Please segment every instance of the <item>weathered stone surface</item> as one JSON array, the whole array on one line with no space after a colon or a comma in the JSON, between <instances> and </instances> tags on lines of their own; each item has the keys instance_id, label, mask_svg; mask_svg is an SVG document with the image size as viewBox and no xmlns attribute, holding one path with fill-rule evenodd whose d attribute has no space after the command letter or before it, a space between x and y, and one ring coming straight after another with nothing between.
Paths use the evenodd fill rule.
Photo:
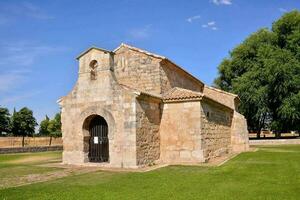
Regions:
<instances>
[{"instance_id":1,"label":"weathered stone surface","mask_svg":"<svg viewBox=\"0 0 300 200\"><path fill-rule=\"evenodd\" d=\"M231 151L231 127L233 111L227 108L217 104L212 101L201 101L201 124L202 148L206 154L204 156L206 160L210 159L217 156L221 156L224 153Z\"/></svg>"},{"instance_id":2,"label":"weathered stone surface","mask_svg":"<svg viewBox=\"0 0 300 200\"><path fill-rule=\"evenodd\" d=\"M137 109L136 113L137 125L136 133L137 153L137 165L148 165L152 164L159 159L160 155L160 142L159 127L161 119L160 105L160 101L156 99L151 98L147 97L137 98Z\"/></svg>"},{"instance_id":3,"label":"weathered stone surface","mask_svg":"<svg viewBox=\"0 0 300 200\"><path fill-rule=\"evenodd\" d=\"M247 127L247 123L245 117L239 113L235 111L233 116L233 120L231 130L231 140L232 150L235 152L248 151L249 149L249 139Z\"/></svg>"},{"instance_id":4,"label":"weathered stone surface","mask_svg":"<svg viewBox=\"0 0 300 200\"><path fill-rule=\"evenodd\" d=\"M248 149L246 121L236 110L238 101L235 95L208 88L200 81L163 56L156 55L140 49L123 44L113 52L97 48L92 48L82 54L78 58L79 62L78 79L72 91L66 96L58 100L62 110L63 154L63 162L70 164L81 164L89 162L89 143L90 139L89 124L96 115L103 117L107 123L108 127L109 159L107 165L113 167L134 168L153 164L158 162L169 163L191 163L204 162L209 159L231 151L244 151ZM186 91L181 95L195 93L200 94L195 98L185 97L178 99L174 98L168 101L164 101L164 94L175 87L179 87L178 91Z\"/></svg>"},{"instance_id":5,"label":"weathered stone surface","mask_svg":"<svg viewBox=\"0 0 300 200\"><path fill-rule=\"evenodd\" d=\"M201 125L200 110L200 101L195 101L193 102L181 102L164 104L161 123L160 127L161 151L161 161L168 163L195 162L203 162L205 157L202 157L201 134L200 123Z\"/></svg>"}]
</instances>

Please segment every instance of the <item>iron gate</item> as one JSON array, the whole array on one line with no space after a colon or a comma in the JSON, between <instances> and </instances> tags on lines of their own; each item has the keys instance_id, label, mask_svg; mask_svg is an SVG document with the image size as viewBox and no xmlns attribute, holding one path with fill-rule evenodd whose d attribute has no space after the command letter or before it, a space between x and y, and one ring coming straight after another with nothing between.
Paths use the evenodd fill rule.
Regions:
<instances>
[{"instance_id":1,"label":"iron gate","mask_svg":"<svg viewBox=\"0 0 300 200\"><path fill-rule=\"evenodd\" d=\"M89 128L90 135L89 148L89 153L88 157L90 162L108 162L109 156L109 152L108 131L108 126L104 118L99 116L96 116L91 120Z\"/></svg>"}]
</instances>

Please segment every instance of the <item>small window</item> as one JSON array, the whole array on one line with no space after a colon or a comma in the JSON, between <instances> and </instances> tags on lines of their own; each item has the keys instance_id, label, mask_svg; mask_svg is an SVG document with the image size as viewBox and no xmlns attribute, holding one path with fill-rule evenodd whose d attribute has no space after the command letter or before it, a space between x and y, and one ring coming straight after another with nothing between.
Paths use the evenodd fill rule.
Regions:
<instances>
[{"instance_id":1,"label":"small window","mask_svg":"<svg viewBox=\"0 0 300 200\"><path fill-rule=\"evenodd\" d=\"M91 70L90 73L90 79L92 80L96 80L96 71L95 70Z\"/></svg>"},{"instance_id":2,"label":"small window","mask_svg":"<svg viewBox=\"0 0 300 200\"><path fill-rule=\"evenodd\" d=\"M209 111L208 113L207 111L206 116L209 117L210 115Z\"/></svg>"},{"instance_id":3,"label":"small window","mask_svg":"<svg viewBox=\"0 0 300 200\"><path fill-rule=\"evenodd\" d=\"M96 69L98 65L98 62L96 60L92 60L89 65L91 69Z\"/></svg>"},{"instance_id":4,"label":"small window","mask_svg":"<svg viewBox=\"0 0 300 200\"><path fill-rule=\"evenodd\" d=\"M90 79L92 80L96 80L97 72L96 74L96 69L98 66L98 62L96 60L92 60L89 65L90 67Z\"/></svg>"}]
</instances>

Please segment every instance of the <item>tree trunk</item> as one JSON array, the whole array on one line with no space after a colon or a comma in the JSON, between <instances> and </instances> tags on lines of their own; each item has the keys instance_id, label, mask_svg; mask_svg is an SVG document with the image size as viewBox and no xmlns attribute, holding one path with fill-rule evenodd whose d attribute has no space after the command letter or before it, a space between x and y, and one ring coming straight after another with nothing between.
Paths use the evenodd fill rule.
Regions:
<instances>
[{"instance_id":1,"label":"tree trunk","mask_svg":"<svg viewBox=\"0 0 300 200\"><path fill-rule=\"evenodd\" d=\"M25 144L25 140L24 142L25 139L25 136L22 136L22 146L23 148Z\"/></svg>"},{"instance_id":2,"label":"tree trunk","mask_svg":"<svg viewBox=\"0 0 300 200\"><path fill-rule=\"evenodd\" d=\"M52 140L52 136L50 136L49 146L51 146Z\"/></svg>"},{"instance_id":3,"label":"tree trunk","mask_svg":"<svg viewBox=\"0 0 300 200\"><path fill-rule=\"evenodd\" d=\"M259 139L260 138L261 130L260 128L258 131L257 129L257 138Z\"/></svg>"},{"instance_id":4,"label":"tree trunk","mask_svg":"<svg viewBox=\"0 0 300 200\"><path fill-rule=\"evenodd\" d=\"M275 134L275 136L278 140L281 136L281 131L276 131Z\"/></svg>"}]
</instances>

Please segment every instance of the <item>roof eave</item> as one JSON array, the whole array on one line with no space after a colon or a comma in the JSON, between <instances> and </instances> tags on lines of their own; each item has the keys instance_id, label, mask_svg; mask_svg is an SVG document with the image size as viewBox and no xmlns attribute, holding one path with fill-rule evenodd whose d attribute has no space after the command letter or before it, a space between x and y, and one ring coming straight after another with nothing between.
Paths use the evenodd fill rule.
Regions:
<instances>
[{"instance_id":1,"label":"roof eave","mask_svg":"<svg viewBox=\"0 0 300 200\"><path fill-rule=\"evenodd\" d=\"M114 54L114 52L112 52L112 51L101 48L100 48L93 46L91 47L79 54L76 58L78 60L84 55L90 51L94 49L97 50L112 54Z\"/></svg>"},{"instance_id":2,"label":"roof eave","mask_svg":"<svg viewBox=\"0 0 300 200\"><path fill-rule=\"evenodd\" d=\"M226 108L231 110L235 110L234 109L228 106L213 99L205 95L203 97L204 101L205 99L213 102Z\"/></svg>"},{"instance_id":3,"label":"roof eave","mask_svg":"<svg viewBox=\"0 0 300 200\"><path fill-rule=\"evenodd\" d=\"M184 102L188 102L201 101L202 99L202 95L201 97L191 98L185 98L171 99L163 99L163 103L171 103Z\"/></svg>"},{"instance_id":4,"label":"roof eave","mask_svg":"<svg viewBox=\"0 0 300 200\"><path fill-rule=\"evenodd\" d=\"M186 74L190 77L195 81L203 85L204 86L205 84L200 80L194 76L190 73L188 72L184 69L175 63L171 60L167 58L162 59L168 62L169 62L177 67L177 69L178 69Z\"/></svg>"}]
</instances>

